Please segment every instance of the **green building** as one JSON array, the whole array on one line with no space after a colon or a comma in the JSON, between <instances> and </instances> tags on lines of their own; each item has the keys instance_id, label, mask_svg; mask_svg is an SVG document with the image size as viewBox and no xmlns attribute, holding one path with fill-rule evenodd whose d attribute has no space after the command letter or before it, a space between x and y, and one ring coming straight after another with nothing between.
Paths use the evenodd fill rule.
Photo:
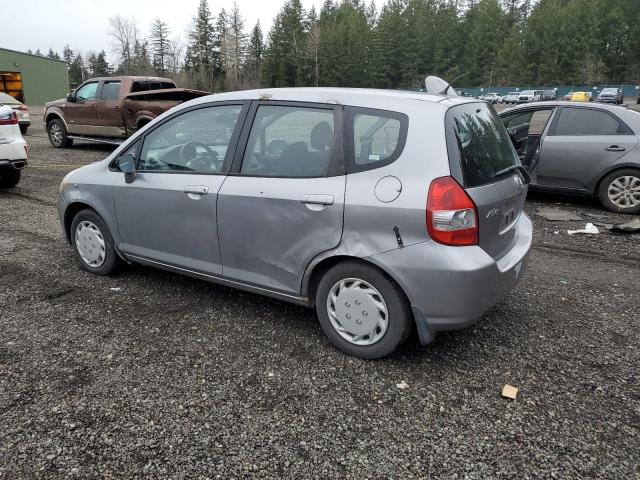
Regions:
<instances>
[{"instance_id":1,"label":"green building","mask_svg":"<svg viewBox=\"0 0 640 480\"><path fill-rule=\"evenodd\" d=\"M6 49L0 47L0 92L4 92L16 98L27 105L43 105L47 102L64 97L69 91L69 82L66 62Z\"/></svg>"}]
</instances>

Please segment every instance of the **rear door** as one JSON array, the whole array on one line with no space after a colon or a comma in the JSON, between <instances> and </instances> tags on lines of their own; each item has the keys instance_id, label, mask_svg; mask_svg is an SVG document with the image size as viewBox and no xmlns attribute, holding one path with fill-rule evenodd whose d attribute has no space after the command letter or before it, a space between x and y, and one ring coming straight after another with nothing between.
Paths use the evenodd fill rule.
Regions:
<instances>
[{"instance_id":1,"label":"rear door","mask_svg":"<svg viewBox=\"0 0 640 480\"><path fill-rule=\"evenodd\" d=\"M338 245L342 235L345 186L341 107L335 105L307 104L292 102L254 102L243 136L244 148L238 148L233 170L224 182L219 195L218 215L220 243L224 277L298 296L304 270L315 256Z\"/></svg>"},{"instance_id":2,"label":"rear door","mask_svg":"<svg viewBox=\"0 0 640 480\"><path fill-rule=\"evenodd\" d=\"M583 107L561 107L554 119L542 145L537 173L537 183L542 186L586 190L591 190L593 181L610 166L637 146L638 140L629 127L613 114L602 109Z\"/></svg>"},{"instance_id":3,"label":"rear door","mask_svg":"<svg viewBox=\"0 0 640 480\"><path fill-rule=\"evenodd\" d=\"M483 103L469 103L450 108L445 116L447 141L452 176L462 185L477 207L479 231L479 246L495 259L499 258L511 248L515 241L515 227L522 212L527 193L527 187L520 172L513 168L519 165L519 160L504 126L493 109Z\"/></svg>"},{"instance_id":4,"label":"rear door","mask_svg":"<svg viewBox=\"0 0 640 480\"><path fill-rule=\"evenodd\" d=\"M103 80L100 90L100 93L96 101L97 117L97 124L101 127L100 132L103 136L110 137L120 137L124 138L126 134L123 123L123 119L121 107L121 100L120 96L121 92L122 84L121 80Z\"/></svg>"}]
</instances>

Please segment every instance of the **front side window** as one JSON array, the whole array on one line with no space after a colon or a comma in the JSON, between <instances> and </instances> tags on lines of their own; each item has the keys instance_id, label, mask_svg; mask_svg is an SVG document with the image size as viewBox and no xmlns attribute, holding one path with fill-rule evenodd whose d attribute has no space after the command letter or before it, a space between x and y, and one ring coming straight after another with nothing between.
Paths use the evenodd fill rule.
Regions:
<instances>
[{"instance_id":1,"label":"front side window","mask_svg":"<svg viewBox=\"0 0 640 480\"><path fill-rule=\"evenodd\" d=\"M119 98L120 89L121 83L120 81L105 81L102 89L101 98L105 100L115 100Z\"/></svg>"},{"instance_id":2,"label":"front side window","mask_svg":"<svg viewBox=\"0 0 640 480\"><path fill-rule=\"evenodd\" d=\"M96 94L98 85L98 82L93 82L86 84L79 88L76 94L77 101L81 103L88 100L92 100L96 98Z\"/></svg>"},{"instance_id":3,"label":"front side window","mask_svg":"<svg viewBox=\"0 0 640 480\"><path fill-rule=\"evenodd\" d=\"M308 108L304 107L260 105L257 110L242 161L241 174L275 177L321 177L327 175L333 154L335 141L334 126L334 111L330 109Z\"/></svg>"},{"instance_id":4,"label":"front side window","mask_svg":"<svg viewBox=\"0 0 640 480\"><path fill-rule=\"evenodd\" d=\"M586 108L563 108L560 112L557 123L555 127L554 135L562 136L577 135L622 135L631 133L626 125L613 116L605 112Z\"/></svg>"},{"instance_id":5,"label":"front side window","mask_svg":"<svg viewBox=\"0 0 640 480\"><path fill-rule=\"evenodd\" d=\"M146 135L138 163L138 170L159 172L208 173L217 173L222 170L232 136L237 125L242 109L241 105L223 105L202 108L186 112L169 120Z\"/></svg>"}]
</instances>

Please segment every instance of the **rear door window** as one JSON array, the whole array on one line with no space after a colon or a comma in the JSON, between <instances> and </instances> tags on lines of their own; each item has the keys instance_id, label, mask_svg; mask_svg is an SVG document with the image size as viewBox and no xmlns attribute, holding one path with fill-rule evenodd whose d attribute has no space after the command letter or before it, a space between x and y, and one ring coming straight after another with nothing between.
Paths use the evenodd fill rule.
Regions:
<instances>
[{"instance_id":1,"label":"rear door window","mask_svg":"<svg viewBox=\"0 0 640 480\"><path fill-rule=\"evenodd\" d=\"M119 98L119 95L121 83L120 81L105 81L103 84L101 96L102 100L115 100Z\"/></svg>"},{"instance_id":2,"label":"rear door window","mask_svg":"<svg viewBox=\"0 0 640 480\"><path fill-rule=\"evenodd\" d=\"M470 188L490 183L496 180L496 174L507 168L517 165L519 161L511 141L501 121L495 113L486 103L469 103L450 108L445 116L447 144L452 173L460 172L465 187Z\"/></svg>"},{"instance_id":3,"label":"rear door window","mask_svg":"<svg viewBox=\"0 0 640 480\"><path fill-rule=\"evenodd\" d=\"M600 135L622 135L633 134L627 126L612 115L606 112L588 108L563 108L560 112L558 119L552 134L559 136Z\"/></svg>"}]
</instances>

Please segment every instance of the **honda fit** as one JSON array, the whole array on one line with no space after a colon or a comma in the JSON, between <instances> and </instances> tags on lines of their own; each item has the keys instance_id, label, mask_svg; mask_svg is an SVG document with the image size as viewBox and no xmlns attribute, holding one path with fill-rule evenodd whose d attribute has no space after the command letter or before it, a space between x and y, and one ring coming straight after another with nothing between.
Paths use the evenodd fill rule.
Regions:
<instances>
[{"instance_id":1,"label":"honda fit","mask_svg":"<svg viewBox=\"0 0 640 480\"><path fill-rule=\"evenodd\" d=\"M349 354L370 359L385 356L400 346L415 326L422 342L429 343L438 331L458 329L471 324L512 289L524 271L532 239L532 224L523 211L527 188L526 174L499 118L487 103L455 96L356 89L301 88L234 92L201 97L170 110L139 131L103 161L79 168L66 176L60 186L59 213L64 232L83 268L98 275L111 275L123 261L157 267L315 308L322 328L336 346Z\"/></svg>"}]
</instances>

